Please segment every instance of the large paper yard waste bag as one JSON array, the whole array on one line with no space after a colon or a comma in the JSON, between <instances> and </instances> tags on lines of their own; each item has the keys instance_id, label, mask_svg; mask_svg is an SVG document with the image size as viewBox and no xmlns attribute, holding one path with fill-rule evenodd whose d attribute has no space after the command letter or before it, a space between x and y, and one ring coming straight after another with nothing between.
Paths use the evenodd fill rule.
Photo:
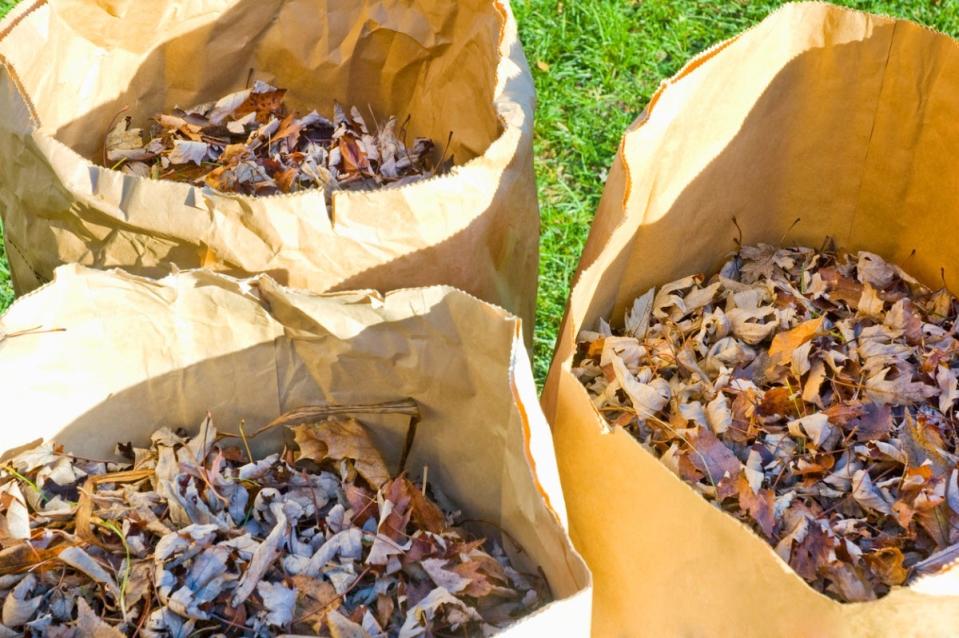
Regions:
<instances>
[{"instance_id":1,"label":"large paper yard waste bag","mask_svg":"<svg viewBox=\"0 0 959 638\"><path fill-rule=\"evenodd\" d=\"M520 315L531 332L536 288L539 220L532 160L533 85L508 2L497 0L398 2L335 0L166 0L146 3L127 0L28 0L17 5L0 25L0 207L15 288L20 295L48 281L58 264L77 263L100 268L119 267L150 277L200 266L239 275L267 272L282 284L318 291L370 288L383 291L419 285L450 284ZM374 136L394 117L396 137L431 139L433 163L452 160L452 167L426 179L353 189L294 188L291 193L257 196L210 187L208 182L179 182L132 168L134 155L108 153L106 137L126 117L130 127L147 131L157 115L178 113L194 124L200 111L208 121L234 125L204 109L187 114L182 110L267 85L286 90L285 105L302 118L313 111L334 122L334 103L340 104L353 127L351 106ZM192 149L230 135L224 130L193 132ZM367 167L376 157L368 144L364 154L350 161ZM199 168L187 160L169 167L169 152L162 152L165 168ZM194 158L196 165L208 166L209 154ZM272 137L269 162L278 158ZM282 132L267 127L263 139Z\"/></svg>"},{"instance_id":2,"label":"large paper yard waste bag","mask_svg":"<svg viewBox=\"0 0 959 638\"><path fill-rule=\"evenodd\" d=\"M670 438L700 432L699 444L678 442L662 460L626 430L655 411L640 411L634 398L642 392L667 413L678 389L635 367L650 353L629 336L659 321L676 320L678 377L693 380L710 375L687 371L680 355L707 331L706 324L691 326L682 307L712 303L705 291L693 302L687 291L711 281L738 248L766 244L757 254L784 246L822 247L827 239L846 252L868 251L858 271L886 259L934 290L959 283L959 245L949 238L959 232L959 168L951 157L959 141L959 51L956 41L914 24L816 3L787 5L752 29L703 53L664 83L622 141L582 261L543 396L544 410L552 426L573 539L595 574L594 636L951 636L959 625L959 573L956 569L955 499L946 503L956 466L955 449L938 456L941 466L912 460L926 453L914 447L907 463L879 456L894 472L927 472L943 495L927 502L941 515L942 569L933 575L906 579L918 565L916 555L894 565L902 572L884 596L861 591L863 602L842 602L810 586L794 568L802 537L786 538L788 498L767 509L769 540L708 501L724 488L722 481L693 490L679 475L695 473L706 440L714 442L712 413L690 410L655 430ZM872 548L863 561L896 554L881 543L915 525L882 495L873 507L886 510L882 528L860 530ZM596 361L592 379L607 383L608 396L596 397L578 377L584 358ZM841 553L810 562L810 578L823 578L817 567L856 559ZM862 491L838 507L845 514L869 512ZM731 387L747 388L752 370L729 367ZM955 411L946 397L941 418L947 448ZM875 446L852 433L848 460ZM757 448L757 477L761 479L773 451ZM953 355L944 353L937 364L944 378L952 376ZM837 534L811 519L801 533ZM637 417L605 407L619 401L635 407ZM784 295L770 317L802 295L797 286L795 296ZM669 282L698 273L704 276L663 290ZM738 285L728 269L716 287ZM822 483L809 467L807 491ZM952 337L947 326L923 334ZM920 390L938 395L940 388L921 382ZM839 510L811 512L832 521ZM821 432L840 432L823 418ZM769 273L792 264L768 262ZM839 337L811 331L809 339ZM619 426L603 417L623 415ZM795 502L810 502L800 489ZM777 487L763 482L761 495Z\"/></svg>"},{"instance_id":3,"label":"large paper yard waste bag","mask_svg":"<svg viewBox=\"0 0 959 638\"><path fill-rule=\"evenodd\" d=\"M538 404L518 318L453 288L435 287L392 292L304 293L281 287L266 275L242 281L201 270L155 279L70 265L59 268L53 282L15 302L0 321L0 392L8 418L0 436L5 516L1 518L0 587L12 601L3 616L14 632L44 621L37 609L80 584L88 601L46 609L46 617L83 632L104 619L89 616L100 592L109 604L109 623L115 632L124 615L158 633L218 618L229 635L275 635L300 622L328 623L313 629L339 635L379 635L391 617L408 637L466 627L478 632L475 610L449 598L455 593L469 601L496 600L497 633L510 636L589 635L590 576L564 530L565 511L549 433ZM434 506L425 506L420 491L457 510L458 525L477 528L518 562L515 573L491 564L486 553L464 567L478 549L439 538ZM324 461L320 485L350 479L350 486L333 490L318 504L293 488L272 489L278 467L295 479L305 461ZM520 600L502 587L509 580L544 584L550 594L530 613L510 621L512 611L540 594ZM162 503L142 510L158 493L192 525L164 536ZM251 559L234 525L255 526L255 549L274 542L277 553ZM145 612L137 575L142 567L164 599ZM226 551L229 562L200 568L185 551L187 539L206 551L207 561ZM137 460L134 469L98 477L117 450ZM27 521L16 517L15 504L30 503L30 552L14 532ZM131 490L140 496L141 510L118 517L115 503ZM164 465L177 477L166 492L147 492ZM72 455L41 476L35 474L55 450ZM269 501L298 495L296 511L270 509ZM156 563L143 557L143 542L150 548L160 534ZM403 620L394 619L400 604L420 605ZM293 427L296 441L274 425L279 416ZM322 439L326 427L338 427L342 438ZM423 552L447 551L456 555L424 560ZM135 555L130 570L124 568L124 548ZM365 458L371 446L380 452L380 462ZM348 554L350 533L355 535L357 555ZM236 475L222 469L249 461ZM427 526L404 536L402 525ZM217 504L240 502L237 512ZM232 500L244 488L249 500ZM215 446L204 434L216 431ZM210 460L198 468L194 456Z\"/></svg>"}]
</instances>

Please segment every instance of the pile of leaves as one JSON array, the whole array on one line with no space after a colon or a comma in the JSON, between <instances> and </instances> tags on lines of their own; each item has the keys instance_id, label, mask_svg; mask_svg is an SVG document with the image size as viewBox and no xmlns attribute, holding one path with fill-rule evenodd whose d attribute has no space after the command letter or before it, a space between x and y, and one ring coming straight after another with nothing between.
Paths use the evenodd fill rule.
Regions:
<instances>
[{"instance_id":1,"label":"pile of leaves","mask_svg":"<svg viewBox=\"0 0 959 638\"><path fill-rule=\"evenodd\" d=\"M288 426L296 445L254 461L247 446L228 446L207 418L193 439L167 429L155 432L148 449L119 445L129 464L83 459L65 453L54 443L41 444L5 462L0 477L0 621L0 636L184 637L205 634L228 636L270 636L288 632L355 638L442 636L487 636L548 601L549 593L542 577L520 573L506 555L521 556L508 539L484 540L455 525L460 514L436 504L447 500L435 485L416 485L403 475L392 477L361 423L345 417Z\"/></svg>"},{"instance_id":2,"label":"pile of leaves","mask_svg":"<svg viewBox=\"0 0 959 638\"><path fill-rule=\"evenodd\" d=\"M257 80L252 88L229 94L218 101L157 115L147 131L131 127L131 117L122 117L107 135L104 147L105 165L132 175L190 182L220 191L256 195L290 193L313 188L325 189L327 194L336 189L367 189L388 184L409 184L447 169L451 162L429 163L434 146L430 139L417 138L407 147L405 123L398 131L395 116L371 130L356 106L348 114L336 103L332 122L315 111L302 116L287 110L284 100L287 91Z\"/></svg>"},{"instance_id":3,"label":"pile of leaves","mask_svg":"<svg viewBox=\"0 0 959 638\"><path fill-rule=\"evenodd\" d=\"M894 265L871 253L841 254L828 245L822 250L762 246L742 247L714 277L690 276L646 292L626 312L624 330L615 332L603 321L597 331L583 331L574 371L610 424L627 428L651 453L707 499L755 529L793 569L817 590L843 602L872 600L920 575L934 573L959 560L959 468L956 402L959 398L956 300L944 288L933 292Z\"/></svg>"}]
</instances>

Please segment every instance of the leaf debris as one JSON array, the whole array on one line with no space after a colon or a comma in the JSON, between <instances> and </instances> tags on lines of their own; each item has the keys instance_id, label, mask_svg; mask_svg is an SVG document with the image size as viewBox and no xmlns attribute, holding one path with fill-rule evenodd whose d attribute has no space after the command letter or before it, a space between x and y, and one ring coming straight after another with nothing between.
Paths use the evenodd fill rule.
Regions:
<instances>
[{"instance_id":1,"label":"leaf debris","mask_svg":"<svg viewBox=\"0 0 959 638\"><path fill-rule=\"evenodd\" d=\"M834 249L780 248L764 245L741 247L709 281L696 274L645 292L626 312L623 332L614 332L605 321L597 331L582 331L574 371L609 424L627 428L644 446L706 499L753 528L815 589L844 602L872 600L913 579L955 563L959 551L959 465L956 402L959 397L956 299L946 289L930 290L896 266L869 252L841 253Z\"/></svg>"},{"instance_id":2,"label":"leaf debris","mask_svg":"<svg viewBox=\"0 0 959 638\"><path fill-rule=\"evenodd\" d=\"M188 182L220 191L256 195L291 193L317 188L325 190L328 197L335 189L365 190L390 184L403 185L446 172L452 164L452 157L433 162L434 142L423 137L406 144L406 124L400 125L394 116L371 127L356 106L348 114L336 103L332 121L314 111L304 115L289 111L284 103L287 91L258 80L253 87L227 95L219 100L155 116L147 129L131 128L132 117L121 117L106 136L104 146L105 165L131 175Z\"/></svg>"},{"instance_id":3,"label":"leaf debris","mask_svg":"<svg viewBox=\"0 0 959 638\"><path fill-rule=\"evenodd\" d=\"M284 633L366 637L488 636L549 601L548 584L536 573L522 573L515 565L529 560L507 535L476 536L460 520L460 513L438 506L432 497L448 502L433 482L427 487L391 474L360 421L343 417L321 418L307 424L299 411L277 419L297 444L263 458L251 459L206 419L195 437L165 429L155 432L147 449L121 444L116 450L129 461L117 463L76 458L51 441L21 452L0 467L0 520L6 533L0 539L0 634L71 638L136 634L154 638L213 632L225 636L265 637Z\"/></svg>"}]
</instances>

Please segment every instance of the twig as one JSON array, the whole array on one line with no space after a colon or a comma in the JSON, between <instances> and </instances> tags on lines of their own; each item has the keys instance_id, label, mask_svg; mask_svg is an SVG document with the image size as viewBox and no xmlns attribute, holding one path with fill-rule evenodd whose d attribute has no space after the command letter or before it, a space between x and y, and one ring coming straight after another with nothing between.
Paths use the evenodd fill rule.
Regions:
<instances>
[{"instance_id":1,"label":"twig","mask_svg":"<svg viewBox=\"0 0 959 638\"><path fill-rule=\"evenodd\" d=\"M288 427L301 424L314 423L333 416L355 414L400 414L412 417L419 417L419 409L417 403L412 399L401 400L374 404L328 405L323 406L317 405L303 407L290 411L257 430L249 438L254 439L265 432L278 427ZM238 437L240 435L224 434L224 438Z\"/></svg>"},{"instance_id":2,"label":"twig","mask_svg":"<svg viewBox=\"0 0 959 638\"><path fill-rule=\"evenodd\" d=\"M255 461L247 438L244 430L245 420L241 418L238 428L239 428L239 433L245 448L249 462L254 463Z\"/></svg>"}]
</instances>

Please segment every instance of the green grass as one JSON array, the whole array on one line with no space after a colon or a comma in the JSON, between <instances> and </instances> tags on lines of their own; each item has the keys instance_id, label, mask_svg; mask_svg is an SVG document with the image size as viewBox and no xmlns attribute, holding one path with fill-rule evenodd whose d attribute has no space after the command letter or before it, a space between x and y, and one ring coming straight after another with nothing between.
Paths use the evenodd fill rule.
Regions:
<instances>
[{"instance_id":1,"label":"green grass","mask_svg":"<svg viewBox=\"0 0 959 638\"><path fill-rule=\"evenodd\" d=\"M540 281L534 363L537 378L541 383L547 371L575 269L603 188L603 176L612 162L623 131L638 116L661 81L675 73L690 57L760 21L783 1L757 0L513 0L522 39L533 73L538 94L536 162L542 218ZM837 4L912 19L954 36L959 35L959 3L954 0L846 0Z\"/></svg>"},{"instance_id":2,"label":"green grass","mask_svg":"<svg viewBox=\"0 0 959 638\"><path fill-rule=\"evenodd\" d=\"M715 43L728 38L755 23L783 3L777 0L513 0L522 38L533 72L539 97L536 145L536 165L543 222L538 310L534 363L538 380L544 379L569 291L569 284L603 188L603 177L612 160L623 130L638 116L661 80L675 73L687 59ZM841 5L912 19L954 36L959 35L959 2L952 0L840 0ZM12 297L5 261L0 257L0 309L6 306ZM11 0L0 0L0 15L15 3Z\"/></svg>"},{"instance_id":3,"label":"green grass","mask_svg":"<svg viewBox=\"0 0 959 638\"><path fill-rule=\"evenodd\" d=\"M10 274L4 246L0 242L0 313L4 310L12 303L14 296ZM16 0L0 0L0 18L4 15L16 4ZM0 237L2 237L2 222L0 222Z\"/></svg>"}]
</instances>

